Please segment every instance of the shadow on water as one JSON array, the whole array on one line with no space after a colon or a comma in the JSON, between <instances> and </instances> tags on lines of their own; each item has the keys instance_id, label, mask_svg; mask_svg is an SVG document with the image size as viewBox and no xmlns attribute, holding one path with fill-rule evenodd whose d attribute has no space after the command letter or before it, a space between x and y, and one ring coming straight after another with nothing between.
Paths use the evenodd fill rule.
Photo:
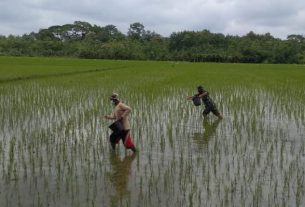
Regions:
<instances>
[{"instance_id":1,"label":"shadow on water","mask_svg":"<svg viewBox=\"0 0 305 207\"><path fill-rule=\"evenodd\" d=\"M128 155L127 155L123 158L120 157L119 154L115 153L111 153L110 158L110 163L112 167L112 171L109 176L110 176L110 180L113 185L115 189L115 194L111 196L111 206L118 206L119 203L122 204L123 199L130 193L128 189L128 185L129 177L130 176L132 163L136 156L136 154Z\"/></svg>"},{"instance_id":2,"label":"shadow on water","mask_svg":"<svg viewBox=\"0 0 305 207\"><path fill-rule=\"evenodd\" d=\"M214 121L210 121L210 120L206 118L207 119L203 119L202 125L203 129L203 132L195 132L193 135L193 142L201 149L207 147L209 140L215 135L217 127L222 120L220 119L218 119Z\"/></svg>"}]
</instances>

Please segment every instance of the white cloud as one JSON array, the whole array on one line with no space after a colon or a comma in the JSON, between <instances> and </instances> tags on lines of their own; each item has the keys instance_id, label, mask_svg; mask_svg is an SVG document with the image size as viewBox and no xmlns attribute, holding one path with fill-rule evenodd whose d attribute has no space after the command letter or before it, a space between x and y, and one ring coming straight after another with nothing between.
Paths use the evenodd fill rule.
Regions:
<instances>
[{"instance_id":1,"label":"white cloud","mask_svg":"<svg viewBox=\"0 0 305 207\"><path fill-rule=\"evenodd\" d=\"M176 0L82 0L0 0L0 34L19 34L29 33L33 31L37 32L41 28L46 28L50 26L71 23L78 20L87 22L101 26L112 24L118 27L121 32L126 33L130 24L138 21L144 25L146 30L151 30L166 36L170 35L171 33L186 30L200 30L207 29L213 32L236 35L243 35L251 31L258 33L271 33L273 36L283 38L290 34L305 34L305 29L304 25L305 21L305 2L298 0L293 2L286 0Z\"/></svg>"}]
</instances>

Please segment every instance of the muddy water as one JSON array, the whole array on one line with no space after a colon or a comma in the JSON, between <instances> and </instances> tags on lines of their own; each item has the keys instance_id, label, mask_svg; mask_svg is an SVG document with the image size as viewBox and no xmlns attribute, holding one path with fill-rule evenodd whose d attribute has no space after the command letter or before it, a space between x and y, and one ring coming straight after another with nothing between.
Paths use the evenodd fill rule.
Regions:
<instances>
[{"instance_id":1,"label":"muddy water","mask_svg":"<svg viewBox=\"0 0 305 207\"><path fill-rule=\"evenodd\" d=\"M203 106L195 107L186 98L189 94L177 89L172 89L155 94L125 92L125 102L134 108L131 117L132 134L139 151L135 156L121 145L113 153L109 145L108 138L110 132L107 127L110 123L101 118L111 110L110 102L104 98L108 91L92 91L60 90L56 88L43 88L34 86L29 90L23 91L19 88L11 88L9 93L1 95L1 111L2 115L0 145L0 206L271 206L275 205L286 206L305 206L304 174L305 167L305 153L304 140L305 134L304 105L299 102L293 102L280 96L274 92L261 89L250 89L234 88L229 92L215 91L212 95L219 109L224 114L224 120L219 120L211 114L204 120L202 116Z\"/></svg>"}]
</instances>

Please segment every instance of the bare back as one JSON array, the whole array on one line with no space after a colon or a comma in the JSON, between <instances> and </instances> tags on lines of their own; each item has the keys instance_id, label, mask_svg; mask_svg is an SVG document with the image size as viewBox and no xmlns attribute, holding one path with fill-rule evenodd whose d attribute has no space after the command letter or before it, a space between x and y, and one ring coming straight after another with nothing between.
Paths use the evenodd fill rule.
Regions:
<instances>
[{"instance_id":1,"label":"bare back","mask_svg":"<svg viewBox=\"0 0 305 207\"><path fill-rule=\"evenodd\" d=\"M130 129L130 124L128 118L129 113L131 112L131 108L125 104L121 102L115 106L113 113L114 117L118 120L122 119L123 128L126 130Z\"/></svg>"}]
</instances>

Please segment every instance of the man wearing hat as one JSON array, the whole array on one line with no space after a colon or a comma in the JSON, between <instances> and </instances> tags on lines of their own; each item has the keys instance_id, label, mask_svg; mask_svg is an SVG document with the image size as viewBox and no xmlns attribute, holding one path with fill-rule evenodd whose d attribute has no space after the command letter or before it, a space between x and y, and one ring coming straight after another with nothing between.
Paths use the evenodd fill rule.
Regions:
<instances>
[{"instance_id":1,"label":"man wearing hat","mask_svg":"<svg viewBox=\"0 0 305 207\"><path fill-rule=\"evenodd\" d=\"M114 130L112 134L110 136L110 140L112 148L115 149L115 145L119 143L119 142L121 138L126 149L130 149L134 152L136 152L136 150L135 146L132 141L132 139L130 133L130 126L129 122L128 117L131 111L131 108L125 104L120 101L117 93L113 93L110 97L110 99L114 106L115 106L112 115L108 115L104 116L106 119L113 120L117 123L116 124L120 125L119 129Z\"/></svg>"}]
</instances>

